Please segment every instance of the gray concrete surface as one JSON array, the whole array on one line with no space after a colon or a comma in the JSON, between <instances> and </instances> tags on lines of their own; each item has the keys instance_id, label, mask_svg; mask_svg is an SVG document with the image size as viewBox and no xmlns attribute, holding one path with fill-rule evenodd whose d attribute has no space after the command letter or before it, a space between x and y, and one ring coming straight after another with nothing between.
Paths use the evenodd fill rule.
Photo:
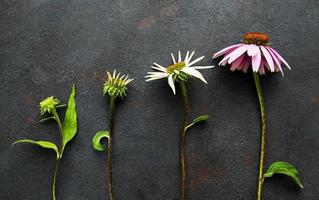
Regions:
<instances>
[{"instance_id":1,"label":"gray concrete surface","mask_svg":"<svg viewBox=\"0 0 319 200\"><path fill-rule=\"evenodd\" d=\"M0 200L45 200L51 197L51 181L54 164L54 153L34 146L22 145L12 148L9 144L18 139L25 138L57 140L57 129L54 123L38 124L39 117L38 104L42 98L53 95L66 102L73 82L77 85L77 103L79 124L77 136L66 149L58 179L58 199L69 200L106 200L105 154L92 151L90 141L95 132L106 129L107 101L102 95L102 87L105 71L116 68L120 71L129 74L136 80L129 88L128 97L117 105L114 142L114 187L117 200L172 200L178 198L179 184L178 159L178 130L182 121L182 108L180 96L173 96L166 81L144 83L144 77L151 64L155 61L164 65L170 64L169 52L196 50L196 56L206 55L202 63L206 65L217 64L218 60L211 60L211 54L228 45L239 42L243 33L250 31L259 31L269 33L272 47L277 49L292 66L292 71L285 70L284 79L278 74L265 75L262 79L268 116L267 166L274 161L283 160L294 164L300 171L305 188L300 192L288 178L276 177L265 182L264 200L319 200L319 80L318 41L319 3L315 0L252 1L210 0L195 1L151 0L89 0L52 1L46 0L1 0L0 5L0 98ZM233 73L226 68L219 67L202 72L210 84L206 85L192 78L189 84L192 117L202 113L211 115L210 121L188 132L186 150L188 170L187 199L198 200L255 200L257 176L260 132L258 103L251 75L239 72Z\"/></svg>"}]
</instances>

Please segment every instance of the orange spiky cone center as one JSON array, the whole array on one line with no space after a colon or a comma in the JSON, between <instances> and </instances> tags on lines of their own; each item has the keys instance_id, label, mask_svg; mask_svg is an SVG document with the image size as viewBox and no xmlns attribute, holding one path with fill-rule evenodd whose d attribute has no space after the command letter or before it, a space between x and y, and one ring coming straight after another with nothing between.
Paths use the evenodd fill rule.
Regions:
<instances>
[{"instance_id":1,"label":"orange spiky cone center","mask_svg":"<svg viewBox=\"0 0 319 200\"><path fill-rule=\"evenodd\" d=\"M263 33L257 32L251 32L244 34L243 38L243 42L248 44L263 45L268 45L269 41L269 39L268 35Z\"/></svg>"}]
</instances>

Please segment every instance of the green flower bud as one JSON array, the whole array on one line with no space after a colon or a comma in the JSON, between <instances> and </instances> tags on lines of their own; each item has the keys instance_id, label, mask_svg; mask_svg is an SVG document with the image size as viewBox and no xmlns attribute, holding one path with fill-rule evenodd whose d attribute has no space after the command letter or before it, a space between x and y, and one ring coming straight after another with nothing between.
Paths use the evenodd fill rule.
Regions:
<instances>
[{"instance_id":1,"label":"green flower bud","mask_svg":"<svg viewBox=\"0 0 319 200\"><path fill-rule=\"evenodd\" d=\"M115 98L119 96L123 99L126 95L127 86L130 82L134 80L135 79L129 79L128 75L124 75L120 76L120 73L116 73L116 71L115 69L112 76L110 72L107 72L107 80L105 81L103 91L104 95L107 94L110 96L115 97Z\"/></svg>"},{"instance_id":2,"label":"green flower bud","mask_svg":"<svg viewBox=\"0 0 319 200\"><path fill-rule=\"evenodd\" d=\"M60 100L59 99L55 99L53 98L55 97L51 96L41 101L39 106L40 108L41 115L45 114L46 112L51 113L54 108L55 110L56 104L57 106L60 102Z\"/></svg>"}]
</instances>

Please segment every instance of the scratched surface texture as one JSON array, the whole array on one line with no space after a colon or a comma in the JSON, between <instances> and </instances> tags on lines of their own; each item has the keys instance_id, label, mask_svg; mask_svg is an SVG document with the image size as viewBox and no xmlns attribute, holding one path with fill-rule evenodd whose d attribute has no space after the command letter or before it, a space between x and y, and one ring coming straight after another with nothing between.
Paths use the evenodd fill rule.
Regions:
<instances>
[{"instance_id":1,"label":"scratched surface texture","mask_svg":"<svg viewBox=\"0 0 319 200\"><path fill-rule=\"evenodd\" d=\"M30 145L9 146L16 139L28 138L57 141L58 131L54 123L38 124L40 118L38 104L42 98L53 95L66 102L73 82L77 85L78 134L66 149L59 173L57 191L59 200L106 200L105 153L98 153L92 150L90 142L95 132L106 129L107 99L102 96L102 86L106 70L116 69L129 75L136 80L129 88L128 97L117 104L115 117L114 148L114 184L116 200L174 200L178 198L179 186L178 155L178 131L182 122L182 106L179 94L174 96L165 80L148 83L144 83L144 77L153 61L165 65L170 64L169 52L196 50L195 56L205 55L202 65L217 64L218 60L212 60L211 55L223 47L240 42L242 34L248 31L261 31L269 34L271 43L290 63L292 70L285 70L285 78L278 74L267 74L262 80L268 117L268 125L266 166L275 161L283 160L294 164L300 171L305 189L300 191L287 177L276 177L265 182L263 197L268 200L319 200L319 64L318 55L319 3L315 0L302 1L294 0L247 1L215 0L192 1L152 0L69 0L0 0L0 96L0 200L46 200L51 198L51 182L54 165L54 156L52 152ZM260 130L258 104L251 73L231 72L226 68L217 67L203 72L208 81L208 85L193 79L189 81L191 117L204 113L212 116L208 122L193 128L188 132L186 145L187 177L187 199L198 200L255 200L259 152Z\"/></svg>"}]
</instances>

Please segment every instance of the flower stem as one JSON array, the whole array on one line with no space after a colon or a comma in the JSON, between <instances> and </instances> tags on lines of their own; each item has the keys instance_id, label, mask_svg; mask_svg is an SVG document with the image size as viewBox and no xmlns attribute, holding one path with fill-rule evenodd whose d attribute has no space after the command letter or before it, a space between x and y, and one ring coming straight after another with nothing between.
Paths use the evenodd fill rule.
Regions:
<instances>
[{"instance_id":1,"label":"flower stem","mask_svg":"<svg viewBox=\"0 0 319 200\"><path fill-rule=\"evenodd\" d=\"M52 186L52 199L55 200L56 200L56 183L57 175L61 159L59 156L59 159L57 159L55 167L53 179Z\"/></svg>"},{"instance_id":2,"label":"flower stem","mask_svg":"<svg viewBox=\"0 0 319 200\"><path fill-rule=\"evenodd\" d=\"M113 190L113 186L112 181L113 183L112 174L112 142L113 124L113 114L115 102L115 97L111 96L109 101L110 105L109 110L109 117L108 121L109 127L109 133L108 150L107 154L108 176L108 188L109 200L114 200Z\"/></svg>"},{"instance_id":3,"label":"flower stem","mask_svg":"<svg viewBox=\"0 0 319 200\"><path fill-rule=\"evenodd\" d=\"M253 71L253 75L255 83L259 101L260 106L261 122L261 138L260 155L259 170L258 185L257 196L257 200L261 200L262 198L263 177L263 169L265 161L265 154L266 134L266 114L264 101L263 97L262 90L259 78L259 74L254 72Z\"/></svg>"},{"instance_id":4,"label":"flower stem","mask_svg":"<svg viewBox=\"0 0 319 200\"><path fill-rule=\"evenodd\" d=\"M61 122L59 117L57 113L55 107L53 110L52 108L52 113L57 124L59 128L60 136L60 140L59 155L58 159L56 161L54 173L53 177L52 186L52 199L55 200L56 200L56 184L57 176L60 164L64 149L63 140L63 130Z\"/></svg>"},{"instance_id":5,"label":"flower stem","mask_svg":"<svg viewBox=\"0 0 319 200\"><path fill-rule=\"evenodd\" d=\"M187 126L189 117L189 103L188 99L186 82L182 81L179 81L180 89L182 95L184 107L184 118L183 125L181 128L180 132L179 149L180 172L181 174L181 189L179 199L181 200L185 200L186 182L186 173L185 154L185 127Z\"/></svg>"}]
</instances>

